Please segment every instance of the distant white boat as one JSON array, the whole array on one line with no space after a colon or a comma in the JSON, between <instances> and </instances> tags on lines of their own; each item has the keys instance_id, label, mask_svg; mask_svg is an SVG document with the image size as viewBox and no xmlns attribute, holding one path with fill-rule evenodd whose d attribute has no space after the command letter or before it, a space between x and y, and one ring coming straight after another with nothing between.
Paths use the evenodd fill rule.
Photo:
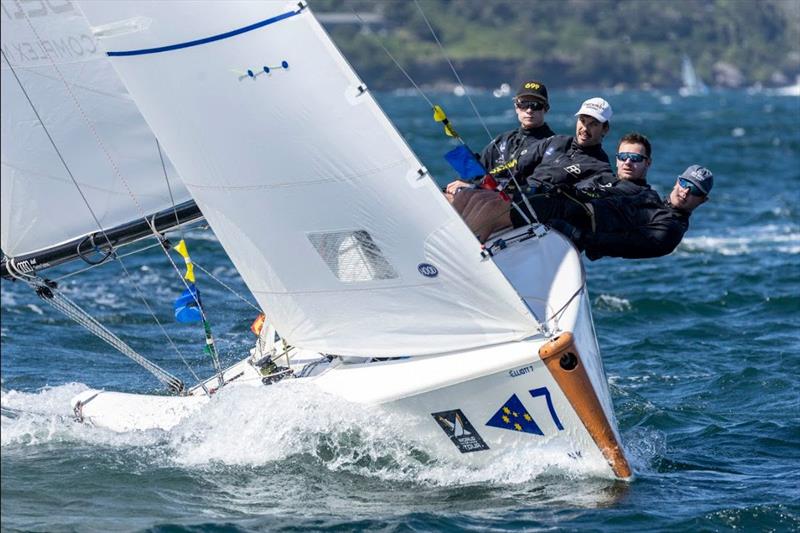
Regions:
<instances>
[{"instance_id":1,"label":"distant white boat","mask_svg":"<svg viewBox=\"0 0 800 533\"><path fill-rule=\"evenodd\" d=\"M794 84L774 89L773 94L777 95L786 96L800 96L800 74L796 78L796 79Z\"/></svg>"},{"instance_id":2,"label":"distant white boat","mask_svg":"<svg viewBox=\"0 0 800 533\"><path fill-rule=\"evenodd\" d=\"M679 90L679 94L684 97L691 96L703 95L708 93L708 88L697 75L692 63L688 56L684 55L682 59L682 81L683 85Z\"/></svg>"},{"instance_id":3,"label":"distant white boat","mask_svg":"<svg viewBox=\"0 0 800 533\"><path fill-rule=\"evenodd\" d=\"M493 96L497 98L505 97L511 95L511 86L507 83L502 83L498 88L493 89Z\"/></svg>"}]
</instances>

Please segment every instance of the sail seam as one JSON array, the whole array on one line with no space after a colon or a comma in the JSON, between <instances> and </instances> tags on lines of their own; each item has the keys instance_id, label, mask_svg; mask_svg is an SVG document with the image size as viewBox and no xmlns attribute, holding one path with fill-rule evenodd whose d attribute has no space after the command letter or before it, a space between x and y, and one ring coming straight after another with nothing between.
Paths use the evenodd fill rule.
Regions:
<instances>
[{"instance_id":1,"label":"sail seam","mask_svg":"<svg viewBox=\"0 0 800 533\"><path fill-rule=\"evenodd\" d=\"M254 293L277 295L308 294L329 293L359 291L381 291L392 290L411 289L432 286L437 282L411 284L407 284L387 286L379 286L375 285L367 287L355 286L363 283L354 284L343 282L347 287L343 288L329 289L312 289L300 291L278 291L256 290L250 290Z\"/></svg>"},{"instance_id":2,"label":"sail seam","mask_svg":"<svg viewBox=\"0 0 800 533\"><path fill-rule=\"evenodd\" d=\"M292 11L266 19L257 23L224 33L196 40L159 47L144 49L124 51L111 51L107 52L107 56L114 57L144 55L159 53L192 47L201 45L225 39L255 30L291 17L300 13L302 9L296 11Z\"/></svg>"},{"instance_id":3,"label":"sail seam","mask_svg":"<svg viewBox=\"0 0 800 533\"><path fill-rule=\"evenodd\" d=\"M362 180L366 178L373 178L378 180L386 178L380 173L396 168L400 168L404 165L412 164L414 166L418 166L416 161L408 158L404 158L386 164L386 165L370 168L360 172L347 175L310 180L304 180L299 179L274 183L242 185L235 186L215 184L205 184L194 183L183 180L183 182L186 186L198 189L228 191L249 190L263 190L285 188L307 187L329 183L335 183Z\"/></svg>"}]
</instances>

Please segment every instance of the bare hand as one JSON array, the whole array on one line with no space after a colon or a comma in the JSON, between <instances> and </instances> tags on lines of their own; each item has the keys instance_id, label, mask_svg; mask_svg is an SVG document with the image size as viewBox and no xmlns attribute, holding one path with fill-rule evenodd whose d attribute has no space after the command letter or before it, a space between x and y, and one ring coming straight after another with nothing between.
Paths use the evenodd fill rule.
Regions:
<instances>
[{"instance_id":1,"label":"bare hand","mask_svg":"<svg viewBox=\"0 0 800 533\"><path fill-rule=\"evenodd\" d=\"M471 183L460 180L455 180L447 185L444 192L446 197L450 203L453 203L456 195L459 191L463 189L472 187Z\"/></svg>"}]
</instances>

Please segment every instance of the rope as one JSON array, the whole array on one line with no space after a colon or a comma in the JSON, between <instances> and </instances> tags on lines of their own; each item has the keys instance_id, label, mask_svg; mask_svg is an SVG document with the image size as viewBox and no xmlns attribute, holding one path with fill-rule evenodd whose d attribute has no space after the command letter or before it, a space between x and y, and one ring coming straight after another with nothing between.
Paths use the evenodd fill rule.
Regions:
<instances>
[{"instance_id":1,"label":"rope","mask_svg":"<svg viewBox=\"0 0 800 533\"><path fill-rule=\"evenodd\" d=\"M201 270L203 272L229 291L234 295L251 307L259 313L263 312L260 307L252 303L244 297L234 289L229 286L216 277L210 272L197 263L193 261L194 266Z\"/></svg>"},{"instance_id":2,"label":"rope","mask_svg":"<svg viewBox=\"0 0 800 533\"><path fill-rule=\"evenodd\" d=\"M96 336L112 346L148 371L162 383L175 393L180 393L184 391L185 387L182 381L139 354L123 341L106 328L74 302L64 295L54 287L39 278L33 280L25 279L29 286L34 289L39 296L65 315L79 324Z\"/></svg>"},{"instance_id":3,"label":"rope","mask_svg":"<svg viewBox=\"0 0 800 533\"><path fill-rule=\"evenodd\" d=\"M180 223L174 199L172 190L170 184L168 174L166 167L164 157L161 148L160 143L156 137L156 145L160 160L171 202L175 218L176 224L176 228L177 226L182 240L184 239L184 233Z\"/></svg>"},{"instance_id":4,"label":"rope","mask_svg":"<svg viewBox=\"0 0 800 533\"><path fill-rule=\"evenodd\" d=\"M0 49L2 55L10 69L22 92L29 104L43 130L70 178L78 191L84 203L101 232L110 246L111 246L110 240L106 234L104 229L97 216L91 207L86 196L79 185L70 168L40 115L37 108L33 103L27 91L18 76L14 67L8 58L4 50ZM18 8L22 11L18 1Z\"/></svg>"},{"instance_id":5,"label":"rope","mask_svg":"<svg viewBox=\"0 0 800 533\"><path fill-rule=\"evenodd\" d=\"M460 86L464 89L464 93L472 108L487 134L489 138L490 142L494 139L484 120L473 101L467 92L465 87L462 81L450 59L446 53L443 46L418 1L414 0L414 2L430 31L441 52L451 69Z\"/></svg>"},{"instance_id":6,"label":"rope","mask_svg":"<svg viewBox=\"0 0 800 533\"><path fill-rule=\"evenodd\" d=\"M400 64L390 51L386 48L379 37L373 33L367 24L355 10L351 4L350 8L356 18L362 23L364 31L369 34L375 36L375 41L383 50L413 86L419 94L428 104L432 109L434 106L433 102L429 99L425 93L417 84L408 73Z\"/></svg>"},{"instance_id":7,"label":"rope","mask_svg":"<svg viewBox=\"0 0 800 533\"><path fill-rule=\"evenodd\" d=\"M27 14L20 4L20 0L15 1L20 12L23 12L29 27L50 61L52 67L64 85L66 90L80 114L84 122L93 135L96 143L107 159L112 168L114 174L122 183L141 216L148 224L152 232L159 240L164 253L172 264L178 276L182 279L182 275L169 254L165 245L150 219L148 219L127 181L122 174L116 162L107 149L92 122L87 115L66 79L51 56L48 48L42 45L42 40ZM91 214L110 246L110 241L63 157L55 142L48 132L39 114L24 88L6 55L3 50L3 56L8 64L27 99L71 179L78 190ZM198 379L184 357L162 325L146 300L137 283L133 281L132 283L137 293L164 335L192 374ZM114 257L119 263L127 279L133 279L122 261L112 250ZM221 369L217 357L212 357L217 373L221 376ZM184 281L184 284L188 290L188 284Z\"/></svg>"}]
</instances>

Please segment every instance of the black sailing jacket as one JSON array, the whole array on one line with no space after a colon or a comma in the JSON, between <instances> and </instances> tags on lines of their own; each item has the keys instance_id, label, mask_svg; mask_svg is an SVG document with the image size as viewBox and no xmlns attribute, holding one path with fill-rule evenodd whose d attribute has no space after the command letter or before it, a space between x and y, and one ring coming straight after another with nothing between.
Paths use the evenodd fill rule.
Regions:
<instances>
[{"instance_id":1,"label":"black sailing jacket","mask_svg":"<svg viewBox=\"0 0 800 533\"><path fill-rule=\"evenodd\" d=\"M525 179L534 178L529 183L534 187L543 182L555 185L573 185L580 181L588 179L599 174L612 175L611 166L607 155L600 145L588 147L580 147L572 136L556 135L532 145L518 156L516 176L523 184Z\"/></svg>"},{"instance_id":2,"label":"black sailing jacket","mask_svg":"<svg viewBox=\"0 0 800 533\"><path fill-rule=\"evenodd\" d=\"M587 258L594 260L606 256L636 259L658 257L671 253L681 241L689 226L690 213L678 209L661 199L648 185L618 179L609 187L601 189L604 195L581 203L560 194L530 197L530 201L539 221L551 224L573 240L580 249L585 250ZM510 215L515 228L524 225L525 220L512 209ZM593 231L587 205L591 206L595 226ZM567 222L568 228L554 221Z\"/></svg>"},{"instance_id":3,"label":"black sailing jacket","mask_svg":"<svg viewBox=\"0 0 800 533\"><path fill-rule=\"evenodd\" d=\"M488 172L497 178L501 179L510 177L507 171L512 171L516 166L519 155L528 148L538 141L551 137L555 134L546 123L539 127L531 129L520 128L506 132L498 136L484 148L480 155L480 162Z\"/></svg>"},{"instance_id":4,"label":"black sailing jacket","mask_svg":"<svg viewBox=\"0 0 800 533\"><path fill-rule=\"evenodd\" d=\"M672 252L681 241L689 226L690 213L675 208L667 201L662 201L655 191L650 190L633 195L610 196L588 202L593 206L596 231L585 236L581 241L588 259L594 260L604 256L628 258L647 258L664 256Z\"/></svg>"}]
</instances>

